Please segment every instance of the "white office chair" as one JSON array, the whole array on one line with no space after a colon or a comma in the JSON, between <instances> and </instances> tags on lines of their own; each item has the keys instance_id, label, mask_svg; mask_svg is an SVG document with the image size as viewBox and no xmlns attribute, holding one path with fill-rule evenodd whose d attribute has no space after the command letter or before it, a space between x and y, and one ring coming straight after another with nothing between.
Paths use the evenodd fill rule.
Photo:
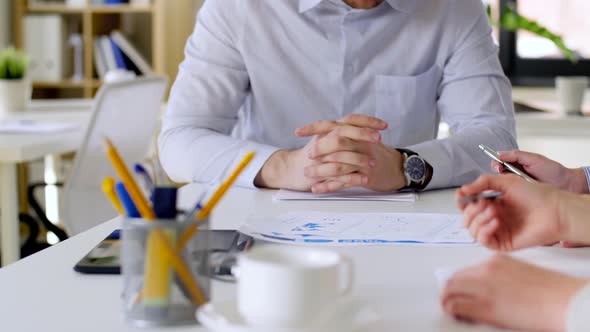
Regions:
<instances>
[{"instance_id":1,"label":"white office chair","mask_svg":"<svg viewBox=\"0 0 590 332\"><path fill-rule=\"evenodd\" d=\"M134 163L143 161L152 147L159 122L162 102L167 88L167 79L162 77L148 77L129 81L105 84L97 93L92 117L83 143L76 155L71 173L67 176L61 199L61 219L70 236L84 231L116 216L116 211L103 193L101 187L103 179L109 176L117 178L116 173L105 153L104 138L109 137L116 145L127 165L132 169Z\"/></svg>"}]
</instances>

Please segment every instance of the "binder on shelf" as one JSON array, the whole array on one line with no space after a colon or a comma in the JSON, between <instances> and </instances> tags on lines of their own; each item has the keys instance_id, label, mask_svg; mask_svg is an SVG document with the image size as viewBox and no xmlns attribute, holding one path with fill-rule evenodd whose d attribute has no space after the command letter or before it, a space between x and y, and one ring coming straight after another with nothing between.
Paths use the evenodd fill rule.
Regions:
<instances>
[{"instance_id":1,"label":"binder on shelf","mask_svg":"<svg viewBox=\"0 0 590 332\"><path fill-rule=\"evenodd\" d=\"M66 76L66 70L68 57L66 57L66 45L65 24L61 15L27 15L24 19L24 36L25 52L30 56L30 62L29 77L34 80L49 81L56 81L63 80Z\"/></svg>"},{"instance_id":2,"label":"binder on shelf","mask_svg":"<svg viewBox=\"0 0 590 332\"><path fill-rule=\"evenodd\" d=\"M152 75L153 73L152 69L150 65L147 61L137 50L133 45L120 31L114 30L111 34L111 38L116 45L128 59L132 63L130 67L136 67L138 70L140 75Z\"/></svg>"},{"instance_id":3,"label":"binder on shelf","mask_svg":"<svg viewBox=\"0 0 590 332\"><path fill-rule=\"evenodd\" d=\"M114 56L117 68L126 70L128 68L127 67L124 56L121 50L118 46L113 40L112 38L107 37L109 40Z\"/></svg>"},{"instance_id":4,"label":"binder on shelf","mask_svg":"<svg viewBox=\"0 0 590 332\"><path fill-rule=\"evenodd\" d=\"M106 60L104 58L99 36L94 41L94 61L96 70L98 77L102 79L105 77L107 70Z\"/></svg>"},{"instance_id":5,"label":"binder on shelf","mask_svg":"<svg viewBox=\"0 0 590 332\"><path fill-rule=\"evenodd\" d=\"M115 54L109 38L110 37L104 36L99 37L99 38L101 49L102 52L104 57L107 69L107 72L112 70L116 70L118 68L117 65L115 58Z\"/></svg>"}]
</instances>

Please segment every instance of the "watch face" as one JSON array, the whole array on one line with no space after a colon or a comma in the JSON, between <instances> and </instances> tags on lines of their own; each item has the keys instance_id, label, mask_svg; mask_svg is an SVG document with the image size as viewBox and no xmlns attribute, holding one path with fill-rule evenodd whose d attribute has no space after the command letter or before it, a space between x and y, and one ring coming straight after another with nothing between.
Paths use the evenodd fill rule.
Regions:
<instances>
[{"instance_id":1,"label":"watch face","mask_svg":"<svg viewBox=\"0 0 590 332\"><path fill-rule=\"evenodd\" d=\"M425 176L426 169L424 161L418 157L412 156L407 160L406 164L406 168L405 172L414 182L418 182L422 180Z\"/></svg>"}]
</instances>

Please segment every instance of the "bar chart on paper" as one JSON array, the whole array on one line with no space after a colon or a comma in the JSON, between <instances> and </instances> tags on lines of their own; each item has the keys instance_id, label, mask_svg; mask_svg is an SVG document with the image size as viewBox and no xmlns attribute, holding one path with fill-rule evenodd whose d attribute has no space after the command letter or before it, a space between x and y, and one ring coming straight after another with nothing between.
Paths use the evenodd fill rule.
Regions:
<instances>
[{"instance_id":1,"label":"bar chart on paper","mask_svg":"<svg viewBox=\"0 0 590 332\"><path fill-rule=\"evenodd\" d=\"M460 214L401 213L347 213L307 212L305 213L289 213L274 217L266 217L258 216L252 217L240 228L241 232L260 239L273 242L299 244L356 245L419 244L473 244L474 240L462 225Z\"/></svg>"}]
</instances>

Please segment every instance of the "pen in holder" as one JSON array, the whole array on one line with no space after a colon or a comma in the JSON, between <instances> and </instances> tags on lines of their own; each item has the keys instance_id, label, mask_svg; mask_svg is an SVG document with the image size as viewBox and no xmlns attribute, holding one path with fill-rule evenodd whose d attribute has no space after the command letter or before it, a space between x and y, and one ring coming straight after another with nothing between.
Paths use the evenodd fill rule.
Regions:
<instances>
[{"instance_id":1,"label":"pen in holder","mask_svg":"<svg viewBox=\"0 0 590 332\"><path fill-rule=\"evenodd\" d=\"M123 281L123 308L126 320L136 326L158 326L196 324L195 310L210 299L209 254L210 256L208 232L199 230L208 229L208 219L196 221L180 221L173 219L160 219L149 222L139 218L132 218L123 220L121 258ZM189 228L194 229L198 229L182 249L176 243Z\"/></svg>"}]
</instances>

